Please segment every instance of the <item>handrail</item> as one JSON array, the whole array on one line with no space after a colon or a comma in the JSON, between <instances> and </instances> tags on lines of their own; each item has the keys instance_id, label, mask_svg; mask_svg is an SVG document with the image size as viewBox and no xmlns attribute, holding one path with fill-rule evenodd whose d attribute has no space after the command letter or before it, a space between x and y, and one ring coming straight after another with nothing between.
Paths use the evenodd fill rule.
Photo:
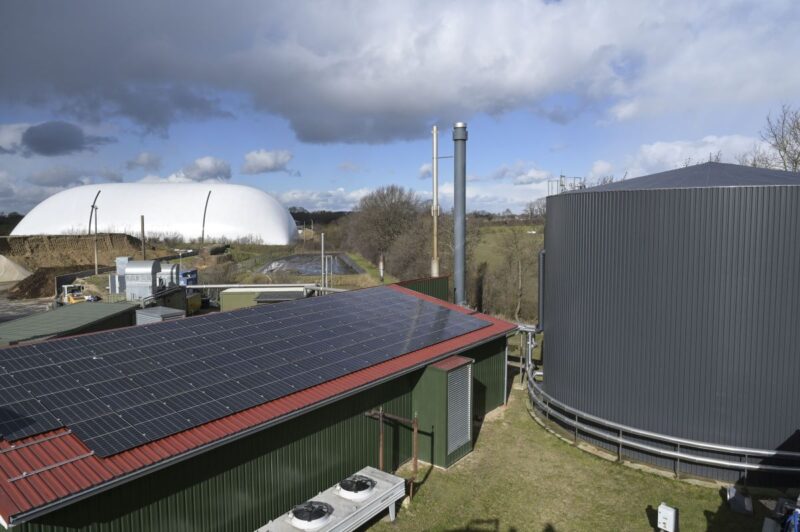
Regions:
<instances>
[{"instance_id":1,"label":"handrail","mask_svg":"<svg viewBox=\"0 0 800 532\"><path fill-rule=\"evenodd\" d=\"M532 385L536 391L548 399L548 404L552 403L571 414L577 415L581 418L618 430L656 440L714 451L735 454L745 454L755 456L780 456L800 460L800 452L795 452L738 447L687 439L670 436L620 424L589 414L568 406L554 398L545 392L540 385L529 378L529 387Z\"/></svg>"},{"instance_id":2,"label":"handrail","mask_svg":"<svg viewBox=\"0 0 800 532\"><path fill-rule=\"evenodd\" d=\"M544 412L576 430L576 439L578 430L618 445L618 453L621 458L622 447L634 448L652 454L676 460L675 470L677 475L681 460L708 465L746 471L752 470L769 471L783 473L800 473L800 467L765 464L754 464L747 461L749 457L772 457L800 461L800 452L739 447L674 437L620 424L589 414L568 406L548 395L529 373L527 381L528 394L533 404ZM708 450L726 454L740 455L744 457L744 462L738 462L714 458L681 452L681 447ZM664 449L624 437L625 433L676 446L676 450ZM579 421L581 419L599 425L603 428L613 430L620 435L615 435ZM551 403L567 414L566 415L552 408Z\"/></svg>"}]
</instances>

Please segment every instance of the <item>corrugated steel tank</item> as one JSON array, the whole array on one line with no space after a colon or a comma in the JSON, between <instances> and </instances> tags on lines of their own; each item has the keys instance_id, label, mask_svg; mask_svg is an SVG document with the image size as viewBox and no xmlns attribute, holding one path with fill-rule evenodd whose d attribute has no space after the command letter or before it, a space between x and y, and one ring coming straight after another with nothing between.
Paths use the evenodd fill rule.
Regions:
<instances>
[{"instance_id":1,"label":"corrugated steel tank","mask_svg":"<svg viewBox=\"0 0 800 532\"><path fill-rule=\"evenodd\" d=\"M712 163L606 186L561 194L547 198L544 322L545 388L548 394L569 406L610 421L671 436L727 445L800 451L795 435L800 422L796 401L800 369L800 174ZM731 480L740 473L687 464L682 471ZM639 454L635 456L667 467L666 462Z\"/></svg>"}]
</instances>

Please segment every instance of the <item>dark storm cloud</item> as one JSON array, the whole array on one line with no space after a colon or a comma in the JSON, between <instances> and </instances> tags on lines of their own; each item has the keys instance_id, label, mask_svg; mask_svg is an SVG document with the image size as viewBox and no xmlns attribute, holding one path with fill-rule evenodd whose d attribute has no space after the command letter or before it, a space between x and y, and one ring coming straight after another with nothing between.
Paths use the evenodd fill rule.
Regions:
<instances>
[{"instance_id":1,"label":"dark storm cloud","mask_svg":"<svg viewBox=\"0 0 800 532\"><path fill-rule=\"evenodd\" d=\"M89 170L60 166L56 166L31 174L26 180L30 183L38 186L47 187L68 187L78 185L89 184L95 182L122 182L122 175L118 172L106 169L96 170Z\"/></svg>"},{"instance_id":2,"label":"dark storm cloud","mask_svg":"<svg viewBox=\"0 0 800 532\"><path fill-rule=\"evenodd\" d=\"M0 21L0 103L58 110L86 122L124 116L145 132L166 135L172 123L252 112L267 112L285 119L301 140L309 142L379 142L426 137L432 123L447 124L479 113L500 114L518 109L532 110L548 120L563 124L590 110L615 121L673 110L703 109L708 105L757 105L794 98L800 85L800 74L782 67L800 51L796 35L797 1L786 0L757 4L759 9L676 0L677 8L655 14L646 1L617 0L612 8L601 2L578 1L553 3L501 0L474 2L334 2L304 3L257 0L234 2L183 2L144 0L138 2L58 1L3 2ZM565 93L578 105L549 106Z\"/></svg>"},{"instance_id":3,"label":"dark storm cloud","mask_svg":"<svg viewBox=\"0 0 800 532\"><path fill-rule=\"evenodd\" d=\"M95 149L97 146L115 141L110 137L94 136L86 135L81 128L71 123L60 121L51 121L30 127L23 132L21 139L21 148L24 155L58 156Z\"/></svg>"}]
</instances>

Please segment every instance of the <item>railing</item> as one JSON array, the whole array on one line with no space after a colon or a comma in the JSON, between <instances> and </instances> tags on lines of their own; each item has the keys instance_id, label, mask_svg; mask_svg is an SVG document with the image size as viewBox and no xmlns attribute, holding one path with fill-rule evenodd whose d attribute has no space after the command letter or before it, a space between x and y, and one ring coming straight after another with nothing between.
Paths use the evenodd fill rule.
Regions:
<instances>
[{"instance_id":1,"label":"railing","mask_svg":"<svg viewBox=\"0 0 800 532\"><path fill-rule=\"evenodd\" d=\"M681 461L728 469L743 471L745 482L748 471L766 471L780 473L800 473L800 467L749 462L751 458L776 458L800 463L800 452L739 447L692 440L674 437L616 423L575 409L553 398L543 390L541 385L533 380L533 370L529 367L527 375L527 388L531 404L543 412L548 420L552 418L573 429L573 436L576 443L581 432L617 445L617 458L621 461L624 448L632 449L674 460L674 474L679 477ZM692 450L712 451L720 454L735 456L744 461L736 461L693 454ZM638 436L654 442L671 446L674 450L657 447L625 436Z\"/></svg>"}]
</instances>

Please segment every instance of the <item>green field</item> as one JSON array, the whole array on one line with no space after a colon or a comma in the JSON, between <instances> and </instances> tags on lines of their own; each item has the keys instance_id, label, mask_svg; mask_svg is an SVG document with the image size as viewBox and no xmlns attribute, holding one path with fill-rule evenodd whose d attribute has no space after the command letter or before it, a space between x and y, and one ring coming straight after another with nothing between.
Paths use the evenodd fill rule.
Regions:
<instances>
[{"instance_id":1,"label":"green field","mask_svg":"<svg viewBox=\"0 0 800 532\"><path fill-rule=\"evenodd\" d=\"M538 254L544 245L544 225L486 225L479 228L479 236L472 252L472 261L475 268L482 263L486 263L485 298L485 310L493 314L507 318L513 318L511 309L514 305L503 304L502 300L506 298L514 300L516 292L517 267L515 261L518 256L522 256L523 272L523 294L520 321L534 323L538 315ZM516 236L518 249L513 249L512 233ZM536 231L535 235L529 232Z\"/></svg>"},{"instance_id":2,"label":"green field","mask_svg":"<svg viewBox=\"0 0 800 532\"><path fill-rule=\"evenodd\" d=\"M492 413L481 429L474 452L448 470L422 468L420 475L424 480L411 507L399 509L396 523L379 522L371 529L379 531L540 531L544 532L589 531L653 531L655 510L662 501L679 508L680 530L685 531L720 531L760 530L765 508L754 500L757 516L747 517L732 513L724 502L719 488L694 485L642 471L589 454L547 432L530 417L523 390L513 390L508 407ZM399 473L410 477L407 465Z\"/></svg>"}]
</instances>

